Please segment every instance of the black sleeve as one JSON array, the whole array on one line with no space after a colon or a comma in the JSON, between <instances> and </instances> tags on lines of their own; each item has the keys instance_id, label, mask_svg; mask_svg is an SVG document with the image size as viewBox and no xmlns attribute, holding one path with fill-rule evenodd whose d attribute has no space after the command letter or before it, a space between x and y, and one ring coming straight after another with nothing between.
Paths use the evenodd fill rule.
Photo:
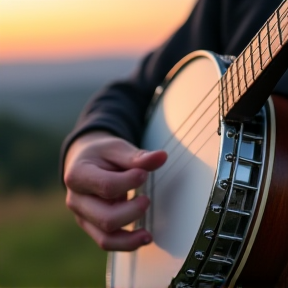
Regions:
<instances>
[{"instance_id":1,"label":"black sleeve","mask_svg":"<svg viewBox=\"0 0 288 288\"><path fill-rule=\"evenodd\" d=\"M190 52L200 49L219 51L219 29L217 13L218 5L217 0L209 1L199 1L186 21L164 44L157 49L146 56L141 62L137 70L127 79L115 82L99 91L86 106L81 115L73 131L68 135L63 144L62 149L62 157L64 157L69 145L79 136L89 131L96 130L106 130L135 144L139 144L143 130L146 110L157 86L161 83L169 71L179 60ZM204 14L209 20L204 22Z\"/></svg>"},{"instance_id":2,"label":"black sleeve","mask_svg":"<svg viewBox=\"0 0 288 288\"><path fill-rule=\"evenodd\" d=\"M115 82L99 91L91 100L82 113L73 131L68 135L63 144L61 153L62 161L69 146L76 138L87 132L95 130L106 130L135 144L139 144L144 127L146 110L157 86L161 83L171 68L183 57L192 51L201 49L213 51L220 54L238 55L279 4L281 0L211 0L199 0L187 20L164 44L144 58L135 72L128 79Z\"/></svg>"}]
</instances>

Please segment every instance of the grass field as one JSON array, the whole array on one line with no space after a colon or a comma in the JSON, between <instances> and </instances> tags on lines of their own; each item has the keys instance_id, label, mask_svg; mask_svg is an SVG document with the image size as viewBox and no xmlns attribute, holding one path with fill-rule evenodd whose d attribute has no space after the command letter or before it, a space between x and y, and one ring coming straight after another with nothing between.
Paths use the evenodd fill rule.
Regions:
<instances>
[{"instance_id":1,"label":"grass field","mask_svg":"<svg viewBox=\"0 0 288 288\"><path fill-rule=\"evenodd\" d=\"M91 287L100 288L105 287L105 275L106 253L97 248L96 244L75 224L72 213L65 208L64 201L65 193L60 191L50 196L33 197L29 196L19 196L9 199L0 199L0 287Z\"/></svg>"}]
</instances>

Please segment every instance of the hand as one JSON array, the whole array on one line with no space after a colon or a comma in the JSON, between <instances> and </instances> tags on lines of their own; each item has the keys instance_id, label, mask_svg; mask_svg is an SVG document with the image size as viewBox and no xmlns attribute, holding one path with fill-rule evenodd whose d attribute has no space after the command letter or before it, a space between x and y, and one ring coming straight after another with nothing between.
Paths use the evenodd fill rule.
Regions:
<instances>
[{"instance_id":1,"label":"hand","mask_svg":"<svg viewBox=\"0 0 288 288\"><path fill-rule=\"evenodd\" d=\"M148 171L152 171L163 165L167 158L167 154L163 151L159 151L149 152L137 149L136 147L124 140L105 132L94 132L85 135L76 140L70 147L66 157L64 171L64 181L67 188L66 205L74 212L77 222L82 229L93 238L96 243L104 250L132 251L143 245L150 243L152 239L151 233L143 229L132 231L124 230L122 227L142 217L149 205L149 199L143 195L135 198L131 200L127 200L127 191L141 186L148 176Z\"/></svg>"}]
</instances>

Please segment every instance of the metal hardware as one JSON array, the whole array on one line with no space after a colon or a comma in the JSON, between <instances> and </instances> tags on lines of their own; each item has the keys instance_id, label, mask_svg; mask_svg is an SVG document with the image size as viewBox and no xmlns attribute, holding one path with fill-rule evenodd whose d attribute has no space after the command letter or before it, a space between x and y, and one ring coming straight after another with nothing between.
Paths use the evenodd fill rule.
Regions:
<instances>
[{"instance_id":1,"label":"metal hardware","mask_svg":"<svg viewBox=\"0 0 288 288\"><path fill-rule=\"evenodd\" d=\"M229 184L227 180L220 180L219 184L222 189L226 190L228 188Z\"/></svg>"},{"instance_id":2,"label":"metal hardware","mask_svg":"<svg viewBox=\"0 0 288 288\"><path fill-rule=\"evenodd\" d=\"M223 144L220 151L218 167L214 185L211 194L211 199L209 203L202 222L190 251L182 268L172 282L171 288L194 287L222 287L223 283L228 279L241 252L254 214L262 181L264 167L267 136L267 123L268 119L265 108L262 108L253 121L249 122L249 128L246 129L245 123L229 123L221 122L221 132ZM237 168L245 166L249 166L251 176L251 180L244 182L240 182L239 174L242 170ZM239 230L240 220L243 227ZM242 155L243 149L246 149L244 155ZM180 283L186 286L176 286ZM193 274L193 278L188 276Z\"/></svg>"},{"instance_id":3,"label":"metal hardware","mask_svg":"<svg viewBox=\"0 0 288 288\"><path fill-rule=\"evenodd\" d=\"M234 187L238 188L242 188L244 189L257 191L258 189L258 187L247 185L246 185L239 183L234 183Z\"/></svg>"},{"instance_id":4,"label":"metal hardware","mask_svg":"<svg viewBox=\"0 0 288 288\"><path fill-rule=\"evenodd\" d=\"M221 264L231 265L233 264L233 260L231 259L223 259L213 258L208 259L212 262L215 262Z\"/></svg>"},{"instance_id":5,"label":"metal hardware","mask_svg":"<svg viewBox=\"0 0 288 288\"><path fill-rule=\"evenodd\" d=\"M212 282L216 284L220 284L224 282L225 280L225 278L221 275L212 275L200 274L199 277L200 279L208 282Z\"/></svg>"},{"instance_id":6,"label":"metal hardware","mask_svg":"<svg viewBox=\"0 0 288 288\"><path fill-rule=\"evenodd\" d=\"M193 288L196 286L191 286L185 283L181 282L179 282L176 286L176 288Z\"/></svg>"},{"instance_id":7,"label":"metal hardware","mask_svg":"<svg viewBox=\"0 0 288 288\"><path fill-rule=\"evenodd\" d=\"M226 135L228 138L232 138L235 137L236 133L236 130L232 128L233 129L229 129L226 134Z\"/></svg>"},{"instance_id":8,"label":"metal hardware","mask_svg":"<svg viewBox=\"0 0 288 288\"><path fill-rule=\"evenodd\" d=\"M162 86L157 86L155 90L155 94L159 95L158 96L162 94L164 89Z\"/></svg>"},{"instance_id":9,"label":"metal hardware","mask_svg":"<svg viewBox=\"0 0 288 288\"><path fill-rule=\"evenodd\" d=\"M223 234L219 234L218 237L218 238L225 239L233 241L241 241L239 242L243 241L243 238L239 237L232 236Z\"/></svg>"},{"instance_id":10,"label":"metal hardware","mask_svg":"<svg viewBox=\"0 0 288 288\"><path fill-rule=\"evenodd\" d=\"M257 161L250 159L245 158L243 157L239 157L239 162L246 163L246 164L250 164L258 166L262 165L262 162L261 161Z\"/></svg>"},{"instance_id":11,"label":"metal hardware","mask_svg":"<svg viewBox=\"0 0 288 288\"><path fill-rule=\"evenodd\" d=\"M218 205L211 205L210 209L212 209L210 210L216 214L218 214L222 211L222 207Z\"/></svg>"},{"instance_id":12,"label":"metal hardware","mask_svg":"<svg viewBox=\"0 0 288 288\"><path fill-rule=\"evenodd\" d=\"M204 235L207 239L211 240L215 234L213 230L206 230L204 231Z\"/></svg>"},{"instance_id":13,"label":"metal hardware","mask_svg":"<svg viewBox=\"0 0 288 288\"><path fill-rule=\"evenodd\" d=\"M251 213L243 211L230 209L227 209L227 213L228 212L236 214L243 216L250 216L251 214Z\"/></svg>"},{"instance_id":14,"label":"metal hardware","mask_svg":"<svg viewBox=\"0 0 288 288\"><path fill-rule=\"evenodd\" d=\"M188 269L186 272L187 277L191 278L195 277L196 272L194 272L196 271L192 269Z\"/></svg>"},{"instance_id":15,"label":"metal hardware","mask_svg":"<svg viewBox=\"0 0 288 288\"><path fill-rule=\"evenodd\" d=\"M243 133L243 139L247 140L258 141L262 141L264 139L263 136L254 134Z\"/></svg>"},{"instance_id":16,"label":"metal hardware","mask_svg":"<svg viewBox=\"0 0 288 288\"><path fill-rule=\"evenodd\" d=\"M232 153L229 153L225 155L225 160L229 162L233 162L234 158L235 158Z\"/></svg>"},{"instance_id":17,"label":"metal hardware","mask_svg":"<svg viewBox=\"0 0 288 288\"><path fill-rule=\"evenodd\" d=\"M205 256L203 252L201 251L196 251L194 255L197 260L202 261L203 260Z\"/></svg>"}]
</instances>

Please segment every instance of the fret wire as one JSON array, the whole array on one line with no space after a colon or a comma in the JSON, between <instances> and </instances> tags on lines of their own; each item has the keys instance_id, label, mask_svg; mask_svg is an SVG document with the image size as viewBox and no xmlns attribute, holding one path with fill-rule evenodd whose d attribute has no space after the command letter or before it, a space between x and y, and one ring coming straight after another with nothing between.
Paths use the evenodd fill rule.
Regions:
<instances>
[{"instance_id":1,"label":"fret wire","mask_svg":"<svg viewBox=\"0 0 288 288\"><path fill-rule=\"evenodd\" d=\"M278 26L277 24L278 30L278 32L280 41L280 45L282 45L283 41L282 36L281 26L279 25L281 25L280 20L280 13L279 15L280 11L278 9L277 12L277 16L278 20L277 22Z\"/></svg>"},{"instance_id":2,"label":"fret wire","mask_svg":"<svg viewBox=\"0 0 288 288\"><path fill-rule=\"evenodd\" d=\"M237 71L236 69L238 83L239 89L239 93L238 97L239 99L239 95L243 94L241 92L241 82L240 75L239 71L241 66L240 67L239 62L241 58L239 56L236 60L236 65Z\"/></svg>"},{"instance_id":3,"label":"fret wire","mask_svg":"<svg viewBox=\"0 0 288 288\"><path fill-rule=\"evenodd\" d=\"M287 27L288 17L288 5L287 3L288 3L286 0L285 4L283 1L283 5L282 4L280 8L279 9L279 13L283 6L285 10L283 12L280 16L280 22L279 26L280 32L279 32L282 38L282 45L283 43L283 42L287 40L288 39L283 39L283 36L286 37L283 35L282 35ZM284 20L286 20L285 24L282 26L283 19ZM287 4L285 7L284 5L286 4Z\"/></svg>"},{"instance_id":4,"label":"fret wire","mask_svg":"<svg viewBox=\"0 0 288 288\"><path fill-rule=\"evenodd\" d=\"M234 103L234 97L233 84L233 80L232 73L233 73L231 68L232 64L227 70L225 74L226 74L227 89L227 93L230 101L233 103Z\"/></svg>"},{"instance_id":5,"label":"fret wire","mask_svg":"<svg viewBox=\"0 0 288 288\"><path fill-rule=\"evenodd\" d=\"M269 21L267 21L267 30L268 34L267 32L268 42L268 46L270 59L272 59L273 55L272 56L271 45L271 39L269 27Z\"/></svg>"},{"instance_id":6,"label":"fret wire","mask_svg":"<svg viewBox=\"0 0 288 288\"><path fill-rule=\"evenodd\" d=\"M287 45L288 36L287 38L288 34L288 31L286 31L286 38L282 40L284 41L283 45L284 44L286 43ZM283 28L283 31L287 29L288 29L287 26L288 26L288 22ZM281 46L282 46L282 45L281 44Z\"/></svg>"},{"instance_id":7,"label":"fret wire","mask_svg":"<svg viewBox=\"0 0 288 288\"><path fill-rule=\"evenodd\" d=\"M244 75L244 79L246 90L248 87L247 80L246 76L247 78L246 64L245 57L245 53L243 53L243 63Z\"/></svg>"},{"instance_id":8,"label":"fret wire","mask_svg":"<svg viewBox=\"0 0 288 288\"><path fill-rule=\"evenodd\" d=\"M218 104L219 108L218 112L219 116L219 123L221 122L221 118L220 114L222 103L221 104L221 99L220 95L221 97L221 92L220 92L221 90L220 81L221 80L217 81L216 85L217 85L219 92L218 97L217 95L218 99ZM224 115L224 113L221 114ZM220 86L220 90L219 88Z\"/></svg>"},{"instance_id":9,"label":"fret wire","mask_svg":"<svg viewBox=\"0 0 288 288\"><path fill-rule=\"evenodd\" d=\"M262 53L261 45L260 32L257 36L259 37L257 37L258 41L259 45L258 44L260 59L259 58L260 61L260 69L261 71L263 66L262 59L261 55Z\"/></svg>"},{"instance_id":10,"label":"fret wire","mask_svg":"<svg viewBox=\"0 0 288 288\"><path fill-rule=\"evenodd\" d=\"M284 16L285 19L285 13L287 13L288 9L288 3L287 5L288 2L286 1L284 1L277 10L281 19L282 16ZM283 7L284 7L284 10L285 9L281 15L280 16L280 11ZM286 7L285 8L284 5L285 6L286 3ZM287 14L286 15L287 17Z\"/></svg>"},{"instance_id":11,"label":"fret wire","mask_svg":"<svg viewBox=\"0 0 288 288\"><path fill-rule=\"evenodd\" d=\"M262 57L257 57L259 58L255 59L256 60L255 63L258 62L256 61ZM242 66L241 67L240 65L238 69L242 68ZM238 98L241 96L243 95L238 95ZM261 68L258 70L263 70ZM277 46L278 49L280 46ZM232 79L235 77L231 77ZM252 46L251 45L251 47L252 47ZM277 49L276 48L276 50L277 50ZM251 55L252 55L252 54L251 53ZM252 66L253 68L253 65ZM235 74L234 73L234 75L235 75ZM254 80L255 80L255 79L254 78ZM229 108L230 108L230 107L229 106ZM229 109L228 108L228 110L229 110Z\"/></svg>"},{"instance_id":12,"label":"fret wire","mask_svg":"<svg viewBox=\"0 0 288 288\"><path fill-rule=\"evenodd\" d=\"M236 74L232 74L234 75L231 77L229 81L234 78L233 76L237 76L238 73L234 73ZM234 94L234 90L235 92L237 88L238 87L234 88L232 94ZM240 98L242 96L241 93L240 93L237 98ZM275 50L275 51L280 47L282 46L280 44ZM228 112L229 110L232 106L232 105L230 106L228 106ZM259 58L255 61L256 63ZM242 68L242 66L239 67ZM234 104L236 102L232 103ZM261 68L260 70L262 70Z\"/></svg>"},{"instance_id":13,"label":"fret wire","mask_svg":"<svg viewBox=\"0 0 288 288\"><path fill-rule=\"evenodd\" d=\"M250 52L251 66L253 80L255 81L255 73L253 60L254 56L252 52L252 45L248 46L250 47Z\"/></svg>"},{"instance_id":14,"label":"fret wire","mask_svg":"<svg viewBox=\"0 0 288 288\"><path fill-rule=\"evenodd\" d=\"M251 62L252 65L251 65L253 76L253 80L255 80L255 69L254 64L256 64L257 60L260 60L260 57L253 59L254 57L254 52L259 48L259 44L257 47L253 52L253 46L251 45L249 45L250 50ZM232 81L236 73L232 74L234 73L232 72L229 81ZM243 67L245 70L245 66L244 68L241 64L240 67L238 64L238 68L237 70L241 69ZM275 43L273 42L277 39L275 37L271 43ZM247 58L244 63L245 63L249 60ZM246 48L246 49L243 53L244 56L245 51L249 48ZM273 27L278 24L274 24L272 27L273 29ZM268 49L265 49L265 50L261 52L264 52ZM272 54L273 54L274 51L271 50ZM278 49L281 46L277 46ZM275 52L277 50L276 48ZM240 81L241 83L241 78ZM234 88L233 91L235 90ZM230 70L232 71L232 69ZM263 53L262 54L263 56ZM253 61L254 60L256 61Z\"/></svg>"},{"instance_id":15,"label":"fret wire","mask_svg":"<svg viewBox=\"0 0 288 288\"><path fill-rule=\"evenodd\" d=\"M228 102L224 100L224 96L223 83L223 75L220 80L221 80L221 92L220 92L222 96L222 115L225 115L224 111L225 111L224 107L226 102Z\"/></svg>"},{"instance_id":16,"label":"fret wire","mask_svg":"<svg viewBox=\"0 0 288 288\"><path fill-rule=\"evenodd\" d=\"M232 101L234 105L235 101L234 86L234 84L232 70L231 68L231 82L232 96L233 101Z\"/></svg>"},{"instance_id":17,"label":"fret wire","mask_svg":"<svg viewBox=\"0 0 288 288\"><path fill-rule=\"evenodd\" d=\"M228 113L229 105L229 100L228 102L229 97L228 88L227 73L225 73L224 76L226 75L225 79L226 85L226 93L227 97L226 95L227 101L227 111Z\"/></svg>"},{"instance_id":18,"label":"fret wire","mask_svg":"<svg viewBox=\"0 0 288 288\"><path fill-rule=\"evenodd\" d=\"M271 16L271 18L275 16L274 14L277 13L277 20L275 24L273 24L272 29L267 28L268 32L267 35L269 43L269 53L271 56L271 60L273 57L273 53L281 47L283 43L281 26L281 22L286 18L285 14L288 10L287 8L280 16L279 9ZM257 74L255 70L254 64L260 59L260 67L259 71L262 70L263 65L262 60L263 52L267 52L267 48L262 51L261 46L262 40L259 41L260 37L260 31L251 41L249 46L245 49L250 49L251 63L252 72L253 76L253 80L255 80L255 75ZM243 67L245 71L245 64L249 58L245 59L244 55L239 55L244 57L243 66L238 63L237 59L239 60L239 56L232 65L237 65L236 73L233 73L233 71L231 68L231 77L226 81L226 85L231 82L233 102L232 104L236 103L235 102L235 92L238 87L234 87L234 78L236 75L240 88L240 83L243 78L240 79L239 74L239 69ZM279 36L280 43L273 51L270 44L274 43L276 41L278 34ZM271 32L276 25L278 32L275 38L271 42L271 36L275 34L275 32L270 35L270 31ZM258 42L258 45L253 52L252 42L257 38ZM254 59L254 53L258 47L260 51L258 58ZM288 25L288 23L283 27L283 32ZM238 98L242 96L239 88L239 92ZM227 95L227 101L221 100L227 103L229 95ZM225 103L221 104L224 108ZM228 105L228 111L231 106ZM269 27L269 23L265 24ZM244 54L246 50L242 53Z\"/></svg>"}]
</instances>

